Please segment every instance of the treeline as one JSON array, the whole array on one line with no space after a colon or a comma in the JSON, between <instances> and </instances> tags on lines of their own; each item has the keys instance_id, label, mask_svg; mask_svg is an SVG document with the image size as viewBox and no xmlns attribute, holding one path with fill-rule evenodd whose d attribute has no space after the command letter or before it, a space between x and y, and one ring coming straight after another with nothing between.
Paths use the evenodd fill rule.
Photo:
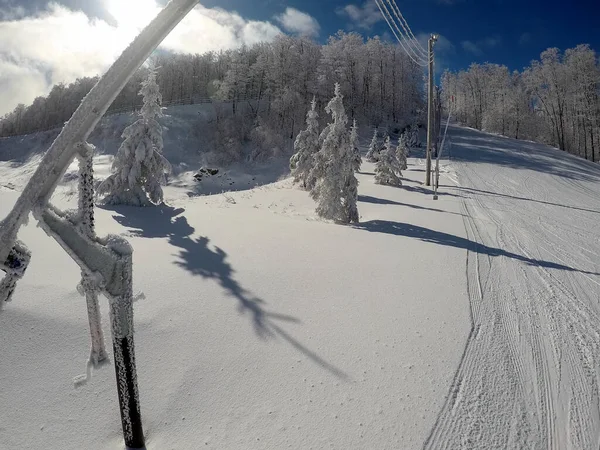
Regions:
<instances>
[{"instance_id":1,"label":"treeline","mask_svg":"<svg viewBox=\"0 0 600 450\"><path fill-rule=\"evenodd\" d=\"M212 99L227 102L227 119L220 122L221 134L219 142L229 145L259 135L272 146L291 144L292 140L304 125L304 117L314 96L320 108L332 97L334 82L339 82L349 117L358 119L360 124L377 126L393 123L403 126L413 121L423 108L423 73L403 52L401 48L374 38L365 41L360 34L339 32L323 46L304 38L281 35L271 42L227 51L199 54L159 54L152 57L151 64L157 68L159 85L164 104L190 104ZM0 136L24 134L61 125L68 119L98 78L82 78L68 85L55 85L47 97L37 97L30 106L20 105L0 120ZM142 100L138 93L141 80L146 76L147 69L142 68L136 73L110 107L109 112L140 108Z\"/></svg>"},{"instance_id":2,"label":"treeline","mask_svg":"<svg viewBox=\"0 0 600 450\"><path fill-rule=\"evenodd\" d=\"M510 72L507 67L493 64L472 64L468 70L455 73L446 72L442 78L442 88L446 109L452 108L452 113L459 122L472 127L520 139L527 139L549 144L592 161L600 161L600 66L596 53L587 45L580 45L561 53L557 48L550 48L542 53L539 61L535 61L521 72Z\"/></svg>"}]
</instances>

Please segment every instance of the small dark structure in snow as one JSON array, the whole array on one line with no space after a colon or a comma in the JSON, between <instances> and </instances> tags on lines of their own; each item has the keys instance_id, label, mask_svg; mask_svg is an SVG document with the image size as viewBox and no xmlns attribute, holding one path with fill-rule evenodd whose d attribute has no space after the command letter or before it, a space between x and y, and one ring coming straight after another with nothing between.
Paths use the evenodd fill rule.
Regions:
<instances>
[{"instance_id":1,"label":"small dark structure in snow","mask_svg":"<svg viewBox=\"0 0 600 450\"><path fill-rule=\"evenodd\" d=\"M201 167L198 172L194 175L194 177L197 181L201 181L205 176L213 176L218 174L219 173L219 169L213 168L209 168Z\"/></svg>"}]
</instances>

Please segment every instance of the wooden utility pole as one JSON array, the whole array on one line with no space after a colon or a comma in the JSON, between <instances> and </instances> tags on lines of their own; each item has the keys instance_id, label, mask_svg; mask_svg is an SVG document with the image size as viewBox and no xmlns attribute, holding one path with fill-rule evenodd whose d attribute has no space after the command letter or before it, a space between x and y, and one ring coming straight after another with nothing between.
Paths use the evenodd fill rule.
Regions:
<instances>
[{"instance_id":1,"label":"wooden utility pole","mask_svg":"<svg viewBox=\"0 0 600 450\"><path fill-rule=\"evenodd\" d=\"M426 186L431 186L431 161L432 147L433 133L432 135L433 127L433 87L434 75L433 71L434 67L433 60L433 47L434 43L437 39L437 36L432 34L428 42L429 73L428 86L428 113L427 136L426 165Z\"/></svg>"}]
</instances>

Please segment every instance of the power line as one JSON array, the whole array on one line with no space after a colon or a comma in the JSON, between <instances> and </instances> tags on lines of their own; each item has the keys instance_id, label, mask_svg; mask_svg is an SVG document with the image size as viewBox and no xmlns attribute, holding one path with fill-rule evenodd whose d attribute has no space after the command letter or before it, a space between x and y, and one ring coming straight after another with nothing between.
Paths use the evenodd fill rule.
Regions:
<instances>
[{"instance_id":1,"label":"power line","mask_svg":"<svg viewBox=\"0 0 600 450\"><path fill-rule=\"evenodd\" d=\"M404 38L404 36L394 21L391 15L382 0L375 0L378 7L380 11L387 23L395 37L411 60L421 67L426 67L428 64L428 62L414 52L410 46L409 47L412 51L413 55L409 52L405 45L404 41L405 39L401 39L396 32L398 29L398 33ZM393 22L394 26L392 26Z\"/></svg>"},{"instance_id":2,"label":"power line","mask_svg":"<svg viewBox=\"0 0 600 450\"><path fill-rule=\"evenodd\" d=\"M423 66L427 65L427 60L417 53L410 44L412 40L406 36L404 34L400 29L394 19L390 11L384 2L384 0L375 0L381 12L393 33L396 38L401 45L405 52L416 62L420 65ZM400 35L400 38L397 36Z\"/></svg>"},{"instance_id":3,"label":"power line","mask_svg":"<svg viewBox=\"0 0 600 450\"><path fill-rule=\"evenodd\" d=\"M394 12L406 34L408 35L408 37L413 39L415 43L415 48L421 53L423 58L426 60L429 58L427 52L417 39L413 33L408 23L402 14L395 0L386 0Z\"/></svg>"}]
</instances>

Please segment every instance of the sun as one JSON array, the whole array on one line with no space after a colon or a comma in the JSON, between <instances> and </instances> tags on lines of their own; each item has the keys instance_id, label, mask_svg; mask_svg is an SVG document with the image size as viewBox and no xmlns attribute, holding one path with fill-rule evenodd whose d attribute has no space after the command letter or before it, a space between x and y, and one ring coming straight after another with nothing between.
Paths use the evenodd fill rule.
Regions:
<instances>
[{"instance_id":1,"label":"sun","mask_svg":"<svg viewBox=\"0 0 600 450\"><path fill-rule=\"evenodd\" d=\"M161 8L158 5L155 0L105 0L107 10L117 22L117 27L123 31L127 32L136 33L146 26L158 13Z\"/></svg>"}]
</instances>

